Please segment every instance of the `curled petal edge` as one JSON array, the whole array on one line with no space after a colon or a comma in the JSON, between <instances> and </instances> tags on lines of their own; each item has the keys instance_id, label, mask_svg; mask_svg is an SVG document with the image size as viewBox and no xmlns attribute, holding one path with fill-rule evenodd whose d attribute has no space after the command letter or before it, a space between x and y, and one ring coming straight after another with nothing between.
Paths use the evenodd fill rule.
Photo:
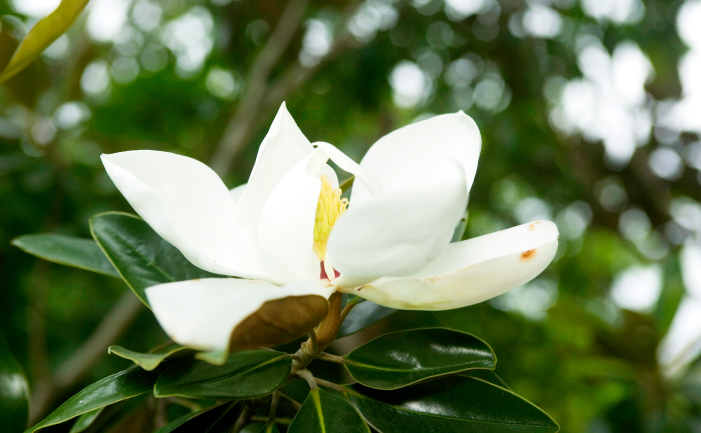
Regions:
<instances>
[{"instance_id":1,"label":"curled petal edge","mask_svg":"<svg viewBox=\"0 0 701 433\"><path fill-rule=\"evenodd\" d=\"M559 234L554 223L547 221L537 221L476 238L452 244L430 265L416 274L401 278L382 278L369 285L354 289L339 289L346 293L352 293L383 306L399 309L436 311L459 308L478 303L497 296L526 283L540 274L552 261L557 251Z\"/></svg>"}]
</instances>

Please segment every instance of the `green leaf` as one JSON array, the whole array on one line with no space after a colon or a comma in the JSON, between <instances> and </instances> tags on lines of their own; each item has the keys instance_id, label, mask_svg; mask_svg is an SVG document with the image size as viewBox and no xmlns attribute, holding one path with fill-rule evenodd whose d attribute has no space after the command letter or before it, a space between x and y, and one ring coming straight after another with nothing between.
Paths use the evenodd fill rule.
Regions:
<instances>
[{"instance_id":1,"label":"green leaf","mask_svg":"<svg viewBox=\"0 0 701 433\"><path fill-rule=\"evenodd\" d=\"M431 328L396 332L383 335L359 347L344 357L347 370L355 380L367 386L380 389L396 389L432 377L454 373L470 369L495 369L496 357L487 343L469 334L444 328Z\"/></svg>"},{"instance_id":2,"label":"green leaf","mask_svg":"<svg viewBox=\"0 0 701 433\"><path fill-rule=\"evenodd\" d=\"M150 371L154 370L161 363L167 358L175 354L182 355L192 352L193 349L186 346L182 346L177 344L171 344L163 348L157 350L151 353L143 353L135 352L119 346L110 346L108 349L108 354L113 354L132 361L145 370Z\"/></svg>"},{"instance_id":3,"label":"green leaf","mask_svg":"<svg viewBox=\"0 0 701 433\"><path fill-rule=\"evenodd\" d=\"M151 418L155 409L154 404L148 404L147 399L152 398L150 393L146 393L139 396L115 403L86 413L76 418L70 433L76 431L94 433L105 432L111 429L114 431L125 431L118 429L125 425L133 425L134 417L138 418L143 411L151 411ZM65 424L70 424L70 420L62 425L52 426L42 431L65 431ZM98 413L95 418L91 417L94 413Z\"/></svg>"},{"instance_id":4,"label":"green leaf","mask_svg":"<svg viewBox=\"0 0 701 433\"><path fill-rule=\"evenodd\" d=\"M466 229L469 213L469 211L466 211L464 216L459 222L456 227L452 238L450 243L458 242L462 241Z\"/></svg>"},{"instance_id":5,"label":"green leaf","mask_svg":"<svg viewBox=\"0 0 701 433\"><path fill-rule=\"evenodd\" d=\"M340 183L339 187L342 191L344 193L350 189L353 185L354 184L355 176L351 175Z\"/></svg>"},{"instance_id":6,"label":"green leaf","mask_svg":"<svg viewBox=\"0 0 701 433\"><path fill-rule=\"evenodd\" d=\"M396 311L396 310L378 305L368 301L364 301L355 306L347 316L340 329L337 338L340 338L355 333L383 319Z\"/></svg>"},{"instance_id":7,"label":"green leaf","mask_svg":"<svg viewBox=\"0 0 701 433\"><path fill-rule=\"evenodd\" d=\"M455 376L393 391L383 391L356 385L349 387L346 394L350 401L372 427L383 433L403 433L417 431L437 433L508 433L512 432L527 433L557 432L560 428L546 413L528 401L509 391L476 378Z\"/></svg>"},{"instance_id":8,"label":"green leaf","mask_svg":"<svg viewBox=\"0 0 701 433\"><path fill-rule=\"evenodd\" d=\"M346 401L317 388L310 391L309 395L298 412L289 428L287 433L331 433L335 432L354 433L370 433L370 429L353 407Z\"/></svg>"},{"instance_id":9,"label":"green leaf","mask_svg":"<svg viewBox=\"0 0 701 433\"><path fill-rule=\"evenodd\" d=\"M277 428L277 424L274 422L265 425L259 432L260 433L279 433L279 429Z\"/></svg>"},{"instance_id":10,"label":"green leaf","mask_svg":"<svg viewBox=\"0 0 701 433\"><path fill-rule=\"evenodd\" d=\"M141 219L134 215L118 212L108 212L93 216L90 221L90 227L92 235L127 284L146 305L150 307L145 294L145 289L158 284L218 276L200 269L191 264L178 250L162 238Z\"/></svg>"},{"instance_id":11,"label":"green leaf","mask_svg":"<svg viewBox=\"0 0 701 433\"><path fill-rule=\"evenodd\" d=\"M210 407L204 409L181 417L158 430L154 433L183 433L187 432L208 433L229 433L232 427L240 415L243 405L239 402L228 402L223 404Z\"/></svg>"},{"instance_id":12,"label":"green leaf","mask_svg":"<svg viewBox=\"0 0 701 433\"><path fill-rule=\"evenodd\" d=\"M12 240L11 244L30 254L55 263L78 268L118 278L119 274L94 240L78 238L56 234L46 233L48 234L39 234L23 235Z\"/></svg>"},{"instance_id":13,"label":"green leaf","mask_svg":"<svg viewBox=\"0 0 701 433\"><path fill-rule=\"evenodd\" d=\"M246 425L240 432L241 433L260 433L261 429L264 429L266 426L266 424L262 422L254 422Z\"/></svg>"},{"instance_id":14,"label":"green leaf","mask_svg":"<svg viewBox=\"0 0 701 433\"><path fill-rule=\"evenodd\" d=\"M49 426L61 423L86 413L111 404L151 392L155 381L155 374L138 368L133 368L107 377L88 386L66 401L42 421L25 432L30 433Z\"/></svg>"},{"instance_id":15,"label":"green leaf","mask_svg":"<svg viewBox=\"0 0 701 433\"><path fill-rule=\"evenodd\" d=\"M195 353L194 358L207 362L214 365L223 365L227 361L229 353L228 350L216 350L212 351L203 351Z\"/></svg>"},{"instance_id":16,"label":"green leaf","mask_svg":"<svg viewBox=\"0 0 701 433\"><path fill-rule=\"evenodd\" d=\"M185 359L178 361L166 369L157 380L154 392L157 397L179 396L193 398L230 398L235 399L259 397L273 392L285 383L291 370L292 360L287 354L270 350L251 350L232 353L225 364L218 366L192 359Z\"/></svg>"},{"instance_id":17,"label":"green leaf","mask_svg":"<svg viewBox=\"0 0 701 433\"><path fill-rule=\"evenodd\" d=\"M29 409L29 388L25 377L19 364L10 351L2 335L0 335L0 425L3 431L21 431L26 427Z\"/></svg>"},{"instance_id":18,"label":"green leaf","mask_svg":"<svg viewBox=\"0 0 701 433\"><path fill-rule=\"evenodd\" d=\"M100 414L103 410L104 406L89 412L83 414L77 419L75 423L72 427L69 433L79 433L90 427L95 420Z\"/></svg>"},{"instance_id":19,"label":"green leaf","mask_svg":"<svg viewBox=\"0 0 701 433\"><path fill-rule=\"evenodd\" d=\"M165 426L156 431L155 433L168 433L176 431L182 426L186 425L192 420L204 414L212 411L218 408L221 410L225 403L209 407L203 409L195 412L190 413L180 417L169 423Z\"/></svg>"},{"instance_id":20,"label":"green leaf","mask_svg":"<svg viewBox=\"0 0 701 433\"><path fill-rule=\"evenodd\" d=\"M62 0L59 6L50 14L35 24L22 41L10 60L8 64L0 75L0 83L4 82L22 70L33 61L50 45L60 36L67 31L85 7L89 0Z\"/></svg>"},{"instance_id":21,"label":"green leaf","mask_svg":"<svg viewBox=\"0 0 701 433\"><path fill-rule=\"evenodd\" d=\"M510 387L492 370L484 370L476 369L474 370L469 370L459 373L460 376L476 378L490 383L496 386L512 391Z\"/></svg>"}]
</instances>

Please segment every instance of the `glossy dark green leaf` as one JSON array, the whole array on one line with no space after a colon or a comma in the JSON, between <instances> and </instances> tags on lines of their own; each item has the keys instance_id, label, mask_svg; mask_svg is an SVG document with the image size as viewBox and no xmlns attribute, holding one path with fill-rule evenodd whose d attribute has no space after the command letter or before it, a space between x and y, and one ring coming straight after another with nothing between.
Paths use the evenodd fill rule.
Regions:
<instances>
[{"instance_id":1,"label":"glossy dark green leaf","mask_svg":"<svg viewBox=\"0 0 701 433\"><path fill-rule=\"evenodd\" d=\"M151 402L142 401L141 404L133 405L125 405L114 413L113 416L103 420L101 416L95 421L95 428L92 427L85 431L91 433L120 433L124 432L133 433L152 433L157 419L159 417L156 406ZM111 409L111 407L104 410Z\"/></svg>"},{"instance_id":2,"label":"glossy dark green leaf","mask_svg":"<svg viewBox=\"0 0 701 433\"><path fill-rule=\"evenodd\" d=\"M64 422L73 418L111 404L147 393L152 391L156 376L154 373L148 372L140 368L133 368L107 377L90 385L66 401L40 423L27 430L26 433L33 432L46 427Z\"/></svg>"},{"instance_id":3,"label":"glossy dark green leaf","mask_svg":"<svg viewBox=\"0 0 701 433\"><path fill-rule=\"evenodd\" d=\"M255 422L247 424L245 427L244 426L240 433L260 433L261 429L264 429L266 426L266 424L262 422Z\"/></svg>"},{"instance_id":4,"label":"glossy dark green leaf","mask_svg":"<svg viewBox=\"0 0 701 433\"><path fill-rule=\"evenodd\" d=\"M340 338L357 332L383 319L396 311L396 310L378 305L368 301L364 301L355 306L347 316L340 329L337 338Z\"/></svg>"},{"instance_id":5,"label":"glossy dark green leaf","mask_svg":"<svg viewBox=\"0 0 701 433\"><path fill-rule=\"evenodd\" d=\"M11 244L30 254L49 261L90 271L118 278L119 274L94 240L78 238L56 234L47 233L45 234L38 234L24 235L13 239Z\"/></svg>"},{"instance_id":6,"label":"glossy dark green leaf","mask_svg":"<svg viewBox=\"0 0 701 433\"><path fill-rule=\"evenodd\" d=\"M492 370L475 369L473 370L469 370L459 373L460 376L477 378L478 379L488 382L492 384L511 391L511 388Z\"/></svg>"},{"instance_id":7,"label":"glossy dark green leaf","mask_svg":"<svg viewBox=\"0 0 701 433\"><path fill-rule=\"evenodd\" d=\"M155 410L154 405L147 402L147 399L152 399L151 393L146 393L139 396L108 405L86 413L74 419L75 420L69 433L79 432L94 433L106 433L111 431L115 431L115 426L121 426L123 423L130 424L134 416L146 409L151 411ZM55 430L65 431L65 425L56 425L40 432L46 431L51 432ZM64 424L71 424L72 419Z\"/></svg>"},{"instance_id":8,"label":"glossy dark green leaf","mask_svg":"<svg viewBox=\"0 0 701 433\"><path fill-rule=\"evenodd\" d=\"M346 401L317 388L310 392L307 398L298 412L289 428L287 433L329 433L333 432L356 433L370 433L369 427L351 405Z\"/></svg>"},{"instance_id":9,"label":"glossy dark green leaf","mask_svg":"<svg viewBox=\"0 0 701 433\"><path fill-rule=\"evenodd\" d=\"M479 379L455 376L393 391L383 391L356 385L350 387L346 395L367 422L381 433L404 433L417 431L437 433L534 433L557 432L560 428L546 413L528 401L509 391Z\"/></svg>"},{"instance_id":10,"label":"glossy dark green leaf","mask_svg":"<svg viewBox=\"0 0 701 433\"><path fill-rule=\"evenodd\" d=\"M108 349L108 353L130 360L145 370L152 371L166 359L172 356L186 354L192 352L192 349L186 346L182 346L177 344L171 344L167 346L150 353L143 353L135 352L119 346L110 346Z\"/></svg>"},{"instance_id":11,"label":"glossy dark green leaf","mask_svg":"<svg viewBox=\"0 0 701 433\"><path fill-rule=\"evenodd\" d=\"M62 0L59 6L49 15L37 22L27 34L13 55L8 64L0 75L0 83L4 82L22 70L33 61L62 34L67 31L85 7L89 0Z\"/></svg>"},{"instance_id":12,"label":"glossy dark green leaf","mask_svg":"<svg viewBox=\"0 0 701 433\"><path fill-rule=\"evenodd\" d=\"M193 359L184 359L176 362L165 370L158 379L154 391L155 395L159 397L177 396L199 398L230 398L234 399L259 397L270 393L282 386L288 378L292 364L292 360L287 354L270 350L251 350L232 353L224 365L218 366Z\"/></svg>"},{"instance_id":13,"label":"glossy dark green leaf","mask_svg":"<svg viewBox=\"0 0 701 433\"><path fill-rule=\"evenodd\" d=\"M258 432L261 433L279 433L279 430L276 423L272 422L273 423L268 423Z\"/></svg>"},{"instance_id":14,"label":"glossy dark green leaf","mask_svg":"<svg viewBox=\"0 0 701 433\"><path fill-rule=\"evenodd\" d=\"M19 364L10 351L1 334L0 337L0 425L3 431L21 431L26 427L29 408L29 388L25 377Z\"/></svg>"},{"instance_id":15,"label":"glossy dark green leaf","mask_svg":"<svg viewBox=\"0 0 701 433\"><path fill-rule=\"evenodd\" d=\"M470 369L494 369L496 361L496 357L487 343L469 334L444 328L432 328L396 332L383 335L359 347L344 357L346 361L344 364L353 378L364 385L381 389L396 389L432 377L454 373Z\"/></svg>"},{"instance_id":16,"label":"glossy dark green leaf","mask_svg":"<svg viewBox=\"0 0 701 433\"><path fill-rule=\"evenodd\" d=\"M229 433L239 416L243 405L239 402L229 402L223 404L210 407L189 414L181 417L156 431L156 433L184 433L188 432L207 433Z\"/></svg>"},{"instance_id":17,"label":"glossy dark green leaf","mask_svg":"<svg viewBox=\"0 0 701 433\"><path fill-rule=\"evenodd\" d=\"M96 418L100 415L104 408L104 406L89 412L83 414L77 419L75 423L72 427L69 433L78 433L82 432L92 425Z\"/></svg>"},{"instance_id":18,"label":"glossy dark green leaf","mask_svg":"<svg viewBox=\"0 0 701 433\"><path fill-rule=\"evenodd\" d=\"M163 239L140 218L131 214L116 212L109 212L93 216L90 221L90 226L92 235L124 280L143 302L148 306L145 289L158 284L217 276L194 266L174 247Z\"/></svg>"},{"instance_id":19,"label":"glossy dark green leaf","mask_svg":"<svg viewBox=\"0 0 701 433\"><path fill-rule=\"evenodd\" d=\"M344 193L350 189L353 185L354 184L355 176L351 175L340 183L339 187L342 191Z\"/></svg>"}]
</instances>

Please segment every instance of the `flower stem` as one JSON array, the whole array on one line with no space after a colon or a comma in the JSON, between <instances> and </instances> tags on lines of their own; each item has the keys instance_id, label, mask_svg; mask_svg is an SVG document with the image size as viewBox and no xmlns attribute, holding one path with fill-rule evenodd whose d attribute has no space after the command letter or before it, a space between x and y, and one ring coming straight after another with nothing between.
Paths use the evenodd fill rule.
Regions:
<instances>
[{"instance_id":1,"label":"flower stem","mask_svg":"<svg viewBox=\"0 0 701 433\"><path fill-rule=\"evenodd\" d=\"M342 324L345 320L348 315L355 306L359 304L359 302L349 302L343 309L341 313L340 320L340 324Z\"/></svg>"},{"instance_id":2,"label":"flower stem","mask_svg":"<svg viewBox=\"0 0 701 433\"><path fill-rule=\"evenodd\" d=\"M329 309L326 317L316 329L316 335L318 343L318 351L322 351L335 339L341 324L341 313L342 293L336 292L329 297Z\"/></svg>"},{"instance_id":3,"label":"flower stem","mask_svg":"<svg viewBox=\"0 0 701 433\"><path fill-rule=\"evenodd\" d=\"M308 344L313 353L318 353L319 351L319 346L317 337L316 332L312 330L309 334L309 339L307 344Z\"/></svg>"}]
</instances>

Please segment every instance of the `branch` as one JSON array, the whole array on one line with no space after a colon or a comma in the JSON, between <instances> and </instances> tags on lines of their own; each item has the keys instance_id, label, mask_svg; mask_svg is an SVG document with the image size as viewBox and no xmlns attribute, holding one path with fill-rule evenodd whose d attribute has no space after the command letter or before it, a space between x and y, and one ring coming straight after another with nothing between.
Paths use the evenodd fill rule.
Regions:
<instances>
[{"instance_id":1,"label":"branch","mask_svg":"<svg viewBox=\"0 0 701 433\"><path fill-rule=\"evenodd\" d=\"M310 371L306 369L302 369L298 371L295 374L305 380L313 391L315 389L317 388L317 383L315 379Z\"/></svg>"},{"instance_id":2,"label":"branch","mask_svg":"<svg viewBox=\"0 0 701 433\"><path fill-rule=\"evenodd\" d=\"M227 173L236 154L254 132L255 120L258 116L263 101L268 91L268 79L273 68L277 63L294 36L302 21L309 0L290 0L280 16L276 27L265 46L255 60L248 74L246 91L239 105L228 123L223 136L218 145L210 162L212 169L222 176Z\"/></svg>"},{"instance_id":3,"label":"branch","mask_svg":"<svg viewBox=\"0 0 701 433\"><path fill-rule=\"evenodd\" d=\"M344 52L357 41L347 30L347 21L344 25L344 31L337 37L328 53L314 66L308 67L298 63L291 67L270 89L267 95L264 105L264 111L270 111L278 106L296 89L304 85L317 71Z\"/></svg>"},{"instance_id":4,"label":"branch","mask_svg":"<svg viewBox=\"0 0 701 433\"><path fill-rule=\"evenodd\" d=\"M278 390L272 393L272 397L270 411L268 421L269 423L274 422L275 422L277 410L278 403L280 399L281 394L281 390Z\"/></svg>"},{"instance_id":5,"label":"branch","mask_svg":"<svg viewBox=\"0 0 701 433\"><path fill-rule=\"evenodd\" d=\"M288 396L284 394L280 395L281 400L283 400L288 404L294 408L294 409L299 410L302 406L300 403Z\"/></svg>"},{"instance_id":6,"label":"branch","mask_svg":"<svg viewBox=\"0 0 701 433\"><path fill-rule=\"evenodd\" d=\"M34 424L39 418L43 417L54 399L80 382L92 368L106 353L107 348L118 341L121 336L126 332L143 307L142 303L131 291L124 294L103 319L95 330L90 336L68 359L64 361L51 378L38 383L32 398L30 424Z\"/></svg>"},{"instance_id":7,"label":"branch","mask_svg":"<svg viewBox=\"0 0 701 433\"><path fill-rule=\"evenodd\" d=\"M234 425L231 430L232 433L239 433L246 425L249 421L252 414L251 405L248 403L246 403L243 409L241 414Z\"/></svg>"},{"instance_id":8,"label":"branch","mask_svg":"<svg viewBox=\"0 0 701 433\"><path fill-rule=\"evenodd\" d=\"M328 381L315 377L314 379L318 385L330 388L340 392L346 392L346 389L342 387L342 386L332 382Z\"/></svg>"},{"instance_id":9,"label":"branch","mask_svg":"<svg viewBox=\"0 0 701 433\"><path fill-rule=\"evenodd\" d=\"M348 302L350 303L346 304L341 313L340 319L340 323L343 324L348 315L354 307L360 303L361 302Z\"/></svg>"},{"instance_id":10,"label":"branch","mask_svg":"<svg viewBox=\"0 0 701 433\"><path fill-rule=\"evenodd\" d=\"M273 421L278 424L287 425L291 425L292 421L292 419L287 417L278 417L273 420ZM266 417L260 416L252 416L249 421L256 422L267 422L270 420Z\"/></svg>"},{"instance_id":11,"label":"branch","mask_svg":"<svg viewBox=\"0 0 701 433\"><path fill-rule=\"evenodd\" d=\"M277 108L287 97L304 84L321 68L357 42L348 30L348 23L360 4L360 0L352 0L344 14L346 18L342 25L340 34L335 37L331 49L316 65L308 67L298 63L288 68L273 85L267 83L268 75L265 82L259 81L262 75L255 77L256 81L248 85L252 96L246 95L237 109L227 128L224 137L220 142L209 165L221 176L226 175L235 157L246 145L258 128L259 119L267 117L269 113ZM248 100L254 96L258 98L255 102Z\"/></svg>"},{"instance_id":12,"label":"branch","mask_svg":"<svg viewBox=\"0 0 701 433\"><path fill-rule=\"evenodd\" d=\"M343 364L346 362L344 358L340 356L334 355L324 352L323 352L319 354L319 359L322 360L336 363Z\"/></svg>"}]
</instances>

